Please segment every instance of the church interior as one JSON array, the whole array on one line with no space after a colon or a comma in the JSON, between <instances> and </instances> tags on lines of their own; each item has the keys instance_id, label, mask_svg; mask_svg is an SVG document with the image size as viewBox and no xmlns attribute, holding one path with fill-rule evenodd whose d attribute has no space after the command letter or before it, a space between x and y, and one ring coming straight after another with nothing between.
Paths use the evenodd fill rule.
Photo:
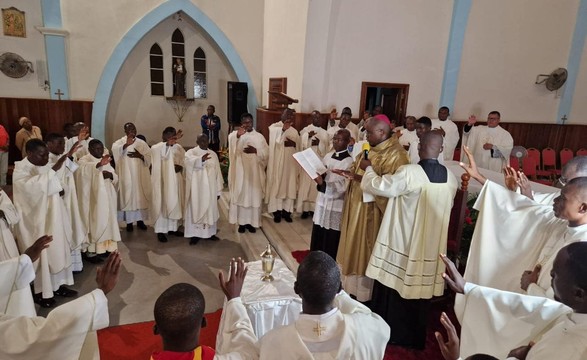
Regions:
<instances>
[{"instance_id":1,"label":"church interior","mask_svg":"<svg viewBox=\"0 0 587 360\"><path fill-rule=\"evenodd\" d=\"M326 0L160 0L122 1L0 0L3 26L0 41L0 123L10 135L7 194L12 195L11 178L15 163L23 159L13 139L20 128L19 118L26 117L45 134L63 132L64 124L82 122L88 126L92 138L101 140L107 149L125 133L125 124L131 121L150 147L160 142L162 129L171 126L184 132L178 143L187 150L196 147L198 137L203 131L200 120L211 104L221 121L219 135L221 168L228 169L228 136L239 126L241 113L252 113L256 130L269 140L269 125L279 121L284 108L294 109L293 127L299 131L311 123L311 111L320 111L325 129L330 110L350 107L355 125L377 105L399 127L407 116L436 118L439 107L448 107L460 134L473 114L483 123L490 111L501 112L501 126L512 135L514 148L511 156L533 183L533 189L553 194L567 156L587 155L587 0L480 1ZM218 200L218 241L202 240L192 246L189 239L168 235L169 242L161 243L152 228L127 232L121 222L119 249L122 260L120 280L108 297L110 328L138 324L152 324L155 299L175 282L197 285L206 298L205 314L219 314L226 302L218 280L218 271L226 271L231 258L241 257L249 262L260 261L269 243L276 259L276 282L294 278L301 260L310 248L313 221L294 212L292 222L275 223L270 213L264 211L258 232L241 232L229 220L230 196L227 182ZM143 358L161 347L156 336L128 330L99 335L101 359ZM470 237L469 214L464 212L481 190L457 163L465 156L459 141L454 159L445 165L459 181L461 212L453 227L457 254L462 237ZM444 328L434 320L425 351L388 348L384 359L443 359L432 333ZM73 289L84 295L96 288L95 272L98 265L84 262L84 271L75 275ZM438 315L446 310L454 320L451 300L440 299L434 305ZM302 301L293 294L277 299L288 304ZM547 86L564 70L564 80L554 88ZM47 316L53 309L36 306L38 316ZM503 185L503 177L487 173L486 177ZM553 162L547 162L544 150L555 153ZM175 75L181 61L184 77ZM150 337L144 348L139 345L145 335ZM57 298L57 306L71 299ZM124 349L124 356L117 354L117 345ZM214 347L215 334L207 345Z\"/></svg>"}]
</instances>

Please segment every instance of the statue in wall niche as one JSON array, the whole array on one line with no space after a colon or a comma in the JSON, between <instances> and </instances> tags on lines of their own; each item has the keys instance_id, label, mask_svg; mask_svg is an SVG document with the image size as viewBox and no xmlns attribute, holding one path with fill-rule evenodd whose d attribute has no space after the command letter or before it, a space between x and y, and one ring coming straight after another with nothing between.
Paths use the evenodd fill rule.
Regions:
<instances>
[{"instance_id":1,"label":"statue in wall niche","mask_svg":"<svg viewBox=\"0 0 587 360\"><path fill-rule=\"evenodd\" d=\"M173 66L174 82L175 80L174 96L179 96L186 97L185 86L185 82L186 70L182 59L176 58Z\"/></svg>"}]
</instances>

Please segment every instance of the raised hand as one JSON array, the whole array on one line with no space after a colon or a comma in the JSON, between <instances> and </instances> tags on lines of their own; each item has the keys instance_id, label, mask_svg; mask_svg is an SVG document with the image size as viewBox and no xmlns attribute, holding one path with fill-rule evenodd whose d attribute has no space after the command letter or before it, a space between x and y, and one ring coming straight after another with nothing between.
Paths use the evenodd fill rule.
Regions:
<instances>
[{"instance_id":1,"label":"raised hand","mask_svg":"<svg viewBox=\"0 0 587 360\"><path fill-rule=\"evenodd\" d=\"M529 285L533 283L537 283L540 273L541 269L541 265L539 264L538 263L532 271L528 270L523 273L521 278L520 285L523 290L527 291Z\"/></svg>"},{"instance_id":2,"label":"raised hand","mask_svg":"<svg viewBox=\"0 0 587 360\"><path fill-rule=\"evenodd\" d=\"M67 152L66 156L69 157L73 156L80 148L82 148L81 140L78 140L78 141L74 143L71 149Z\"/></svg>"},{"instance_id":3,"label":"raised hand","mask_svg":"<svg viewBox=\"0 0 587 360\"><path fill-rule=\"evenodd\" d=\"M184 135L182 130L180 128L176 133L176 140L178 140L182 138L183 136Z\"/></svg>"},{"instance_id":4,"label":"raised hand","mask_svg":"<svg viewBox=\"0 0 587 360\"><path fill-rule=\"evenodd\" d=\"M446 342L440 332L435 332L435 336L439 345L442 354L445 360L458 360L460 357L460 353L459 349L460 345L460 339L459 339L455 328L451 321L445 312L443 312L440 317L440 321L447 333L447 338Z\"/></svg>"},{"instance_id":5,"label":"raised hand","mask_svg":"<svg viewBox=\"0 0 587 360\"><path fill-rule=\"evenodd\" d=\"M78 135L79 142L80 141L82 141L88 139L90 134L89 133L89 128L88 126L84 126L80 131Z\"/></svg>"},{"instance_id":6,"label":"raised hand","mask_svg":"<svg viewBox=\"0 0 587 360\"><path fill-rule=\"evenodd\" d=\"M48 235L44 235L35 241L35 243L25 250L24 254L28 256L32 260L30 261L34 262L40 258L41 252L45 249L49 247L49 243L53 240L53 237Z\"/></svg>"},{"instance_id":7,"label":"raised hand","mask_svg":"<svg viewBox=\"0 0 587 360\"><path fill-rule=\"evenodd\" d=\"M521 193L522 194L529 198L533 200L533 193L530 182L526 175L521 171L518 171L518 183L520 187Z\"/></svg>"},{"instance_id":8,"label":"raised hand","mask_svg":"<svg viewBox=\"0 0 587 360\"><path fill-rule=\"evenodd\" d=\"M116 250L109 255L109 256L105 264L97 269L96 280L99 289L101 289L106 295L114 288L118 281L119 274L121 262L120 254Z\"/></svg>"},{"instance_id":9,"label":"raised hand","mask_svg":"<svg viewBox=\"0 0 587 360\"><path fill-rule=\"evenodd\" d=\"M99 163L98 162L98 167L104 166L110 163L110 155L106 154L107 155L103 155Z\"/></svg>"},{"instance_id":10,"label":"raised hand","mask_svg":"<svg viewBox=\"0 0 587 360\"><path fill-rule=\"evenodd\" d=\"M517 190L519 181L517 172L511 167L510 166L506 166L503 170L504 174L504 181L507 188L512 191L516 191Z\"/></svg>"},{"instance_id":11,"label":"raised hand","mask_svg":"<svg viewBox=\"0 0 587 360\"><path fill-rule=\"evenodd\" d=\"M237 138L239 138L246 133L246 129L242 127L239 127L237 131Z\"/></svg>"},{"instance_id":12,"label":"raised hand","mask_svg":"<svg viewBox=\"0 0 587 360\"><path fill-rule=\"evenodd\" d=\"M445 273L442 275L447 284L451 289L457 293L464 294L464 287L466 282L462 276L458 271L454 263L443 254L440 254L440 257L446 266Z\"/></svg>"},{"instance_id":13,"label":"raised hand","mask_svg":"<svg viewBox=\"0 0 587 360\"><path fill-rule=\"evenodd\" d=\"M244 260L239 257L237 260L231 258L228 279L227 281L222 271L219 272L219 279L220 285L222 289L228 300L235 298L240 296L248 268L245 265Z\"/></svg>"},{"instance_id":14,"label":"raised hand","mask_svg":"<svg viewBox=\"0 0 587 360\"><path fill-rule=\"evenodd\" d=\"M128 146L132 145L135 141L135 136L134 134L130 134L128 135L127 136L127 137L125 145Z\"/></svg>"},{"instance_id":15,"label":"raised hand","mask_svg":"<svg viewBox=\"0 0 587 360\"><path fill-rule=\"evenodd\" d=\"M469 146L463 146L463 148L462 148L466 155L468 159L469 165L467 165L462 162L458 163L471 177L475 179L482 184L484 184L486 180L486 178L482 175L479 172L474 158L468 147Z\"/></svg>"},{"instance_id":16,"label":"raised hand","mask_svg":"<svg viewBox=\"0 0 587 360\"><path fill-rule=\"evenodd\" d=\"M446 135L445 130L441 127L438 129L436 129L438 133L439 133L444 137Z\"/></svg>"},{"instance_id":17,"label":"raised hand","mask_svg":"<svg viewBox=\"0 0 587 360\"><path fill-rule=\"evenodd\" d=\"M468 125L470 126L474 125L477 121L477 119L475 115L471 115L468 119Z\"/></svg>"}]
</instances>

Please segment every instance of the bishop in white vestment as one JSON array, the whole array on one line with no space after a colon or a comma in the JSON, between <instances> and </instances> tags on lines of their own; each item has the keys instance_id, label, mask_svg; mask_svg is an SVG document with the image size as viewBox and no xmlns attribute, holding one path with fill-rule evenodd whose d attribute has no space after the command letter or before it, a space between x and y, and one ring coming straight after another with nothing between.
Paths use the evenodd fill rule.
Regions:
<instances>
[{"instance_id":1,"label":"bishop in white vestment","mask_svg":"<svg viewBox=\"0 0 587 360\"><path fill-rule=\"evenodd\" d=\"M127 224L127 231L133 231L133 223L136 222L138 227L143 230L147 229L144 221L148 219L148 211L151 194L151 178L149 172L149 168L151 165L151 151L147 143L136 137L137 129L133 123L126 123L124 126L125 136L115 142L112 146L112 151L115 162L116 170L119 179L118 206L119 212L118 216L120 221L125 221Z\"/></svg>"},{"instance_id":2,"label":"bishop in white vestment","mask_svg":"<svg viewBox=\"0 0 587 360\"><path fill-rule=\"evenodd\" d=\"M152 165L151 174L151 180L152 192L150 209L151 213L150 218L153 223L154 228L160 242L167 242L167 238L165 234L172 233L179 236L184 235L177 232L183 218L184 190L185 182L183 174L185 151L183 147L176 141L182 137L182 132L172 127L168 127L164 129L162 136L163 141L156 144L151 148L151 161Z\"/></svg>"},{"instance_id":3,"label":"bishop in white vestment","mask_svg":"<svg viewBox=\"0 0 587 360\"><path fill-rule=\"evenodd\" d=\"M328 132L321 127L322 121L321 114L316 110L311 113L312 123L300 131L301 145L301 151L311 148L319 158L323 158L328 151L329 139ZM305 174L300 172L300 181L296 208L298 212L302 214L301 217L306 218L313 215L315 208L315 202L317 194L315 181Z\"/></svg>"},{"instance_id":4,"label":"bishop in white vestment","mask_svg":"<svg viewBox=\"0 0 587 360\"><path fill-rule=\"evenodd\" d=\"M186 178L186 183L184 233L186 238L191 238L190 244L196 244L199 239L208 239L217 240L217 223L219 216L218 201L224 185L224 182L220 167L219 161L216 153L208 148L208 139L207 135L201 134L197 140L198 146L186 152L185 156Z\"/></svg>"},{"instance_id":5,"label":"bishop in white vestment","mask_svg":"<svg viewBox=\"0 0 587 360\"><path fill-rule=\"evenodd\" d=\"M498 111L493 111L488 114L487 126L472 126L478 121L474 115L470 117L468 123L464 128L463 141L463 145L467 145L472 152L478 167L502 173L504 167L509 164L509 159L513 146L513 138L506 130L499 126L500 119L500 115Z\"/></svg>"},{"instance_id":6,"label":"bishop in white vestment","mask_svg":"<svg viewBox=\"0 0 587 360\"><path fill-rule=\"evenodd\" d=\"M267 165L269 151L267 143L263 135L254 130L252 115L247 113L241 117L241 127L229 134L228 138L229 146L229 160L230 164L228 174L229 198L229 223L239 225L238 230L242 234L247 230L254 233L261 224L261 214L266 183L266 176L265 169Z\"/></svg>"}]
</instances>

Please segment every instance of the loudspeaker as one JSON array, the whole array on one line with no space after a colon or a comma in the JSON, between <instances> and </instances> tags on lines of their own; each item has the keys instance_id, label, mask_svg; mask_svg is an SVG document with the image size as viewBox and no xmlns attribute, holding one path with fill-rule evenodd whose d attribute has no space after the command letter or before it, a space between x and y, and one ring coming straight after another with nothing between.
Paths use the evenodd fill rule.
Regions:
<instances>
[{"instance_id":1,"label":"loudspeaker","mask_svg":"<svg viewBox=\"0 0 587 360\"><path fill-rule=\"evenodd\" d=\"M241 115L248 112L247 102L248 94L248 84L244 82L227 82L227 106L228 122L232 124L239 124Z\"/></svg>"}]
</instances>

